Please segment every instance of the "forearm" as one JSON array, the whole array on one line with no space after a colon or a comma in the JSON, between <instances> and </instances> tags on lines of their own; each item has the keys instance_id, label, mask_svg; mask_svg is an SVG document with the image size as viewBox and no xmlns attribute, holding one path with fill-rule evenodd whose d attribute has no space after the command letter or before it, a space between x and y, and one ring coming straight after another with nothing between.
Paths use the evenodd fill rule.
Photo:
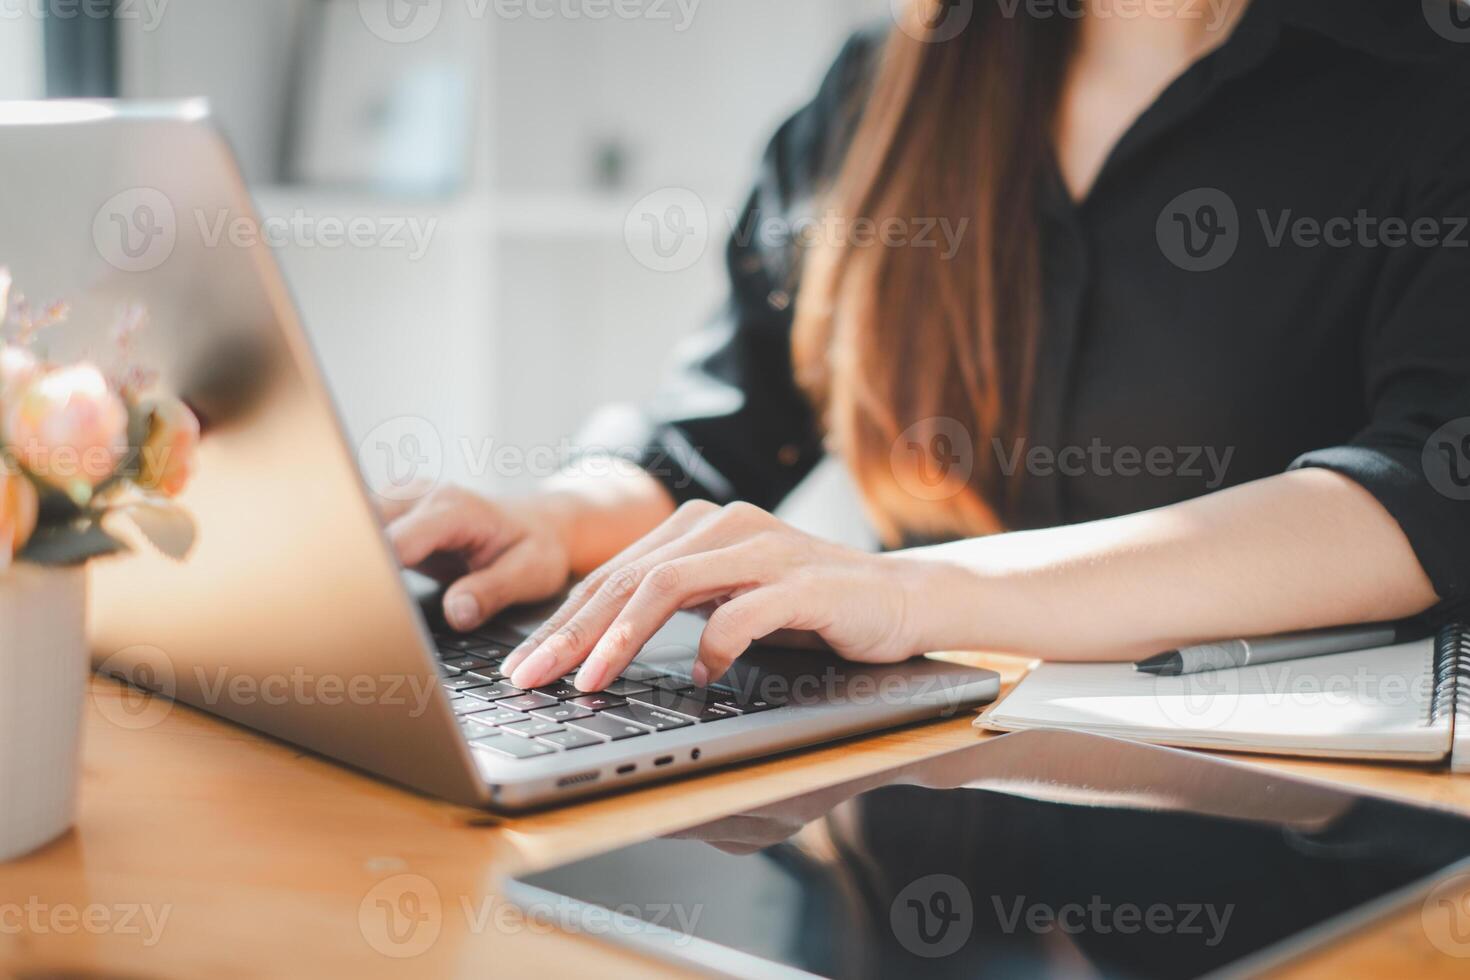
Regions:
<instances>
[{"instance_id":1,"label":"forearm","mask_svg":"<svg viewBox=\"0 0 1470 980\"><path fill-rule=\"evenodd\" d=\"M1323 470L1300 470L1164 508L1093 523L995 536L895 553L913 597L914 623L924 649L984 649L1071 660L1134 659L1186 643L1347 623L1396 619L1424 611L1438 599L1404 535L1392 517L1357 483Z\"/></svg>"},{"instance_id":2,"label":"forearm","mask_svg":"<svg viewBox=\"0 0 1470 980\"><path fill-rule=\"evenodd\" d=\"M659 525L674 512L675 504L667 490L645 471L626 461L610 460L607 472L588 472L578 469L565 471L548 481L532 504L557 523L568 550L573 575L578 577L588 574Z\"/></svg>"}]
</instances>

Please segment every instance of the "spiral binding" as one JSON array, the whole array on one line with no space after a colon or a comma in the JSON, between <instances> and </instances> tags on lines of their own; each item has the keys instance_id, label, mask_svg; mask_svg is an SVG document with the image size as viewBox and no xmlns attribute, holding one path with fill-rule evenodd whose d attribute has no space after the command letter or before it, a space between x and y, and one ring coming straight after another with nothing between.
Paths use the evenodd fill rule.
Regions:
<instances>
[{"instance_id":1,"label":"spiral binding","mask_svg":"<svg viewBox=\"0 0 1470 980\"><path fill-rule=\"evenodd\" d=\"M1431 725L1447 714L1457 714L1460 721L1470 725L1470 630L1463 625L1453 624L1443 627L1437 638L1434 659L1434 682L1430 713Z\"/></svg>"}]
</instances>

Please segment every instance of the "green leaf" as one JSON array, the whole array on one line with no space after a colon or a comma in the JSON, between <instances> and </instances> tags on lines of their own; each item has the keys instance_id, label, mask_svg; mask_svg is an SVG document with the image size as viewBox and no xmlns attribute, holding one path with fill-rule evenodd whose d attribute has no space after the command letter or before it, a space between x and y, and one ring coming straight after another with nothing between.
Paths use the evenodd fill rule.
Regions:
<instances>
[{"instance_id":1,"label":"green leaf","mask_svg":"<svg viewBox=\"0 0 1470 980\"><path fill-rule=\"evenodd\" d=\"M162 554L175 560L183 560L192 548L196 534L194 522L186 511L168 502L150 500L122 504L107 512L106 520L125 519Z\"/></svg>"},{"instance_id":2,"label":"green leaf","mask_svg":"<svg viewBox=\"0 0 1470 980\"><path fill-rule=\"evenodd\" d=\"M36 564L54 566L70 566L83 564L91 559L128 551L128 546L104 530L98 522L91 520L82 520L61 524L38 527L18 558Z\"/></svg>"}]
</instances>

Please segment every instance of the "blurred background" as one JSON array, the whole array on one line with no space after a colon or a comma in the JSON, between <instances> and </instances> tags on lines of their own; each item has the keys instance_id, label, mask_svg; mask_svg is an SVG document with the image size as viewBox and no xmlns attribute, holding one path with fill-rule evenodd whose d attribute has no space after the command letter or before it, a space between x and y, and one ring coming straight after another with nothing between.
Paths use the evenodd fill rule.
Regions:
<instances>
[{"instance_id":1,"label":"blurred background","mask_svg":"<svg viewBox=\"0 0 1470 980\"><path fill-rule=\"evenodd\" d=\"M273 242L355 443L428 429L441 440L442 477L500 493L528 488L597 406L646 398L668 362L671 350L724 297L720 261L732 211L741 205L765 142L782 119L809 98L845 37L857 27L891 15L887 0L0 0L0 99L99 95L148 100L205 95L235 148L260 210L284 229ZM334 244L313 233L334 220L364 233Z\"/></svg>"}]
</instances>

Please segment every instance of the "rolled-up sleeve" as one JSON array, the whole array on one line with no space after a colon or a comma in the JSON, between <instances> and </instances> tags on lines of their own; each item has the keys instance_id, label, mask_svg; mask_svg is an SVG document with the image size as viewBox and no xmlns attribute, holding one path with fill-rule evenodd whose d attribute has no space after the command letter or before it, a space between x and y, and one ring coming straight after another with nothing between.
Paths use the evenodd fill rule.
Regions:
<instances>
[{"instance_id":1,"label":"rolled-up sleeve","mask_svg":"<svg viewBox=\"0 0 1470 980\"><path fill-rule=\"evenodd\" d=\"M824 453L816 414L795 381L791 356L791 334L797 283L797 242L786 232L799 229L849 141L856 109L879 38L868 32L849 39L812 101L782 125L765 151L755 186L742 209L726 250L730 297L703 330L687 340L676 353L674 369L639 417L640 464L666 487L675 500L706 499L722 503L743 500L772 509L809 474Z\"/></svg>"},{"instance_id":2,"label":"rolled-up sleeve","mask_svg":"<svg viewBox=\"0 0 1470 980\"><path fill-rule=\"evenodd\" d=\"M1388 253L1369 317L1362 353L1370 423L1345 444L1305 453L1292 467L1320 467L1343 474L1365 487L1399 523L1442 602L1435 612L1457 614L1470 608L1470 133L1461 123L1470 104L1465 92L1451 100L1459 110L1440 119L1441 144L1422 153L1413 186L1406 194L1406 226L1421 228L1420 242L1397 247L1382 245ZM1438 243L1427 244L1431 227Z\"/></svg>"}]
</instances>

